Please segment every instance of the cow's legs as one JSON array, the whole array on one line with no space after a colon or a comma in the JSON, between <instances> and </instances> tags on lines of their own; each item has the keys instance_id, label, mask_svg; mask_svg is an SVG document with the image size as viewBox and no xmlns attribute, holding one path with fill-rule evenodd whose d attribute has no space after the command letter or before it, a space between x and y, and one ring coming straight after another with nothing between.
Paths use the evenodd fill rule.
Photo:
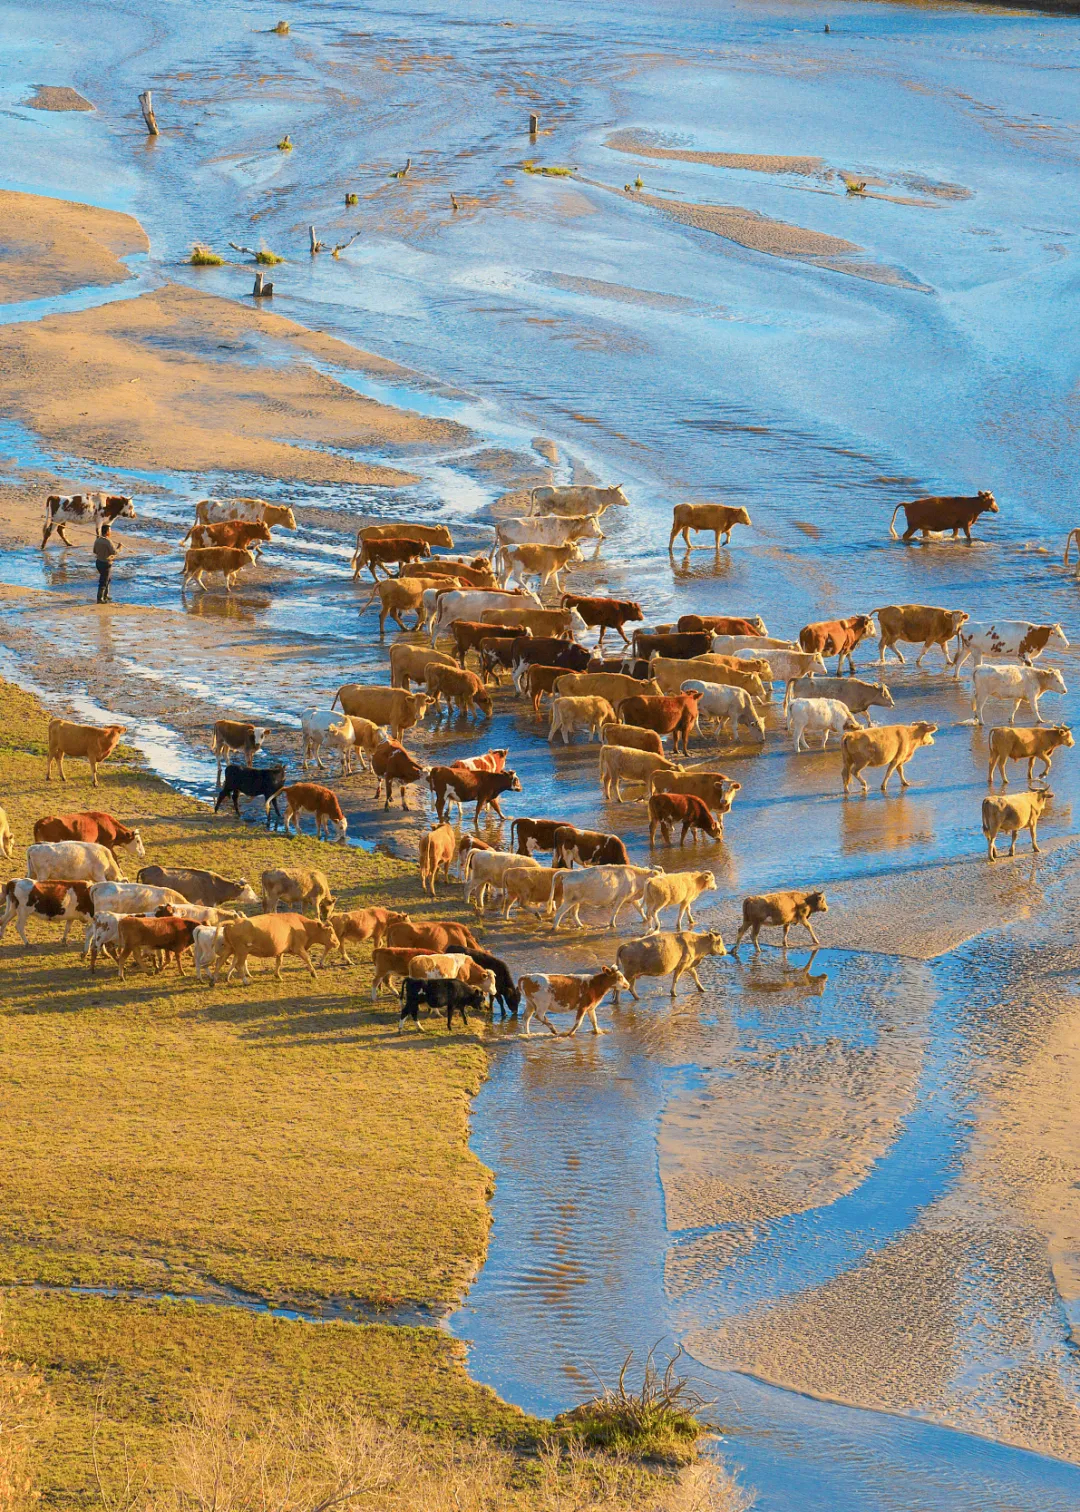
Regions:
<instances>
[{"instance_id":1,"label":"cow's legs","mask_svg":"<svg viewBox=\"0 0 1080 1512\"><path fill-rule=\"evenodd\" d=\"M317 979L317 973L306 948L302 947L298 947L297 952L304 964L307 968L312 979Z\"/></svg>"},{"instance_id":2,"label":"cow's legs","mask_svg":"<svg viewBox=\"0 0 1080 1512\"><path fill-rule=\"evenodd\" d=\"M71 546L75 543L71 542L66 533L66 522L61 521L57 527L57 534L59 539L63 541L66 546Z\"/></svg>"},{"instance_id":3,"label":"cow's legs","mask_svg":"<svg viewBox=\"0 0 1080 1512\"><path fill-rule=\"evenodd\" d=\"M1032 815L1030 826L1029 825L1032 843L1032 849L1035 854L1041 853L1040 848L1037 843L1037 827L1038 819L1036 815Z\"/></svg>"},{"instance_id":4,"label":"cow's legs","mask_svg":"<svg viewBox=\"0 0 1080 1512\"><path fill-rule=\"evenodd\" d=\"M803 920L804 926L809 934L816 948L820 948L820 942L808 918Z\"/></svg>"}]
</instances>

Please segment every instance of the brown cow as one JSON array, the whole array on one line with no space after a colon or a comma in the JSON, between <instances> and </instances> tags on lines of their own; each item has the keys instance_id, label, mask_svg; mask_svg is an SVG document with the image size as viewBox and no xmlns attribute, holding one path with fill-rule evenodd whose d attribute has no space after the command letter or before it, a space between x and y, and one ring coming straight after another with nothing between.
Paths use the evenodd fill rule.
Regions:
<instances>
[{"instance_id":1,"label":"brown cow","mask_svg":"<svg viewBox=\"0 0 1080 1512\"><path fill-rule=\"evenodd\" d=\"M848 791L850 778L853 774L860 782L864 793L869 790L862 773L866 767L888 766L881 789L886 792L888 781L894 771L898 771L902 789L910 786L905 777L905 766L918 748L934 744L933 736L938 728L934 723L916 722L909 725L882 726L844 733L841 740L843 759L842 777L844 792Z\"/></svg>"},{"instance_id":2,"label":"brown cow","mask_svg":"<svg viewBox=\"0 0 1080 1512\"><path fill-rule=\"evenodd\" d=\"M299 835L299 815L304 812L312 812L315 817L317 838L327 837L345 843L347 824L338 799L332 790L322 785L308 782L298 782L285 787L268 799L266 807L268 816L272 805L278 796L285 796L287 808L284 829L286 837L290 832L290 826L294 826Z\"/></svg>"},{"instance_id":3,"label":"brown cow","mask_svg":"<svg viewBox=\"0 0 1080 1512\"><path fill-rule=\"evenodd\" d=\"M159 953L164 956L166 964L170 956L175 960L179 975L184 975L181 957L193 944L194 932L198 925L196 920L171 917L153 918L125 915L117 919L116 959L121 980L125 979L124 964L132 956L143 950Z\"/></svg>"},{"instance_id":4,"label":"brown cow","mask_svg":"<svg viewBox=\"0 0 1080 1512\"><path fill-rule=\"evenodd\" d=\"M373 976L370 1000L375 1001L380 990L389 984L392 991L395 977L400 984L408 976L408 966L412 959L427 952L422 948L413 946L408 947L383 945L373 950L372 960Z\"/></svg>"},{"instance_id":5,"label":"brown cow","mask_svg":"<svg viewBox=\"0 0 1080 1512\"><path fill-rule=\"evenodd\" d=\"M494 682L497 686L501 684L500 670L512 673L514 668L513 651L513 641L504 637L486 636L479 642L478 649L482 677L485 683Z\"/></svg>"},{"instance_id":6,"label":"brown cow","mask_svg":"<svg viewBox=\"0 0 1080 1512\"><path fill-rule=\"evenodd\" d=\"M799 644L802 650L816 653L822 656L834 655L838 656L837 677L842 674L844 659L848 661L850 671L854 674L853 650L865 638L874 633L875 627L872 616L859 614L832 621L816 622L804 626L799 635Z\"/></svg>"},{"instance_id":7,"label":"brown cow","mask_svg":"<svg viewBox=\"0 0 1080 1512\"><path fill-rule=\"evenodd\" d=\"M553 695L555 682L567 673L565 667L534 664L526 668L521 680L521 691L532 700L534 712L540 714L540 704L544 697Z\"/></svg>"},{"instance_id":8,"label":"brown cow","mask_svg":"<svg viewBox=\"0 0 1080 1512\"><path fill-rule=\"evenodd\" d=\"M483 621L455 620L450 627L451 635L455 643L456 658L460 666L465 667L468 653L471 649L478 653L482 642L486 639L495 638L505 638L511 641L526 633L520 626L507 626Z\"/></svg>"},{"instance_id":9,"label":"brown cow","mask_svg":"<svg viewBox=\"0 0 1080 1512\"><path fill-rule=\"evenodd\" d=\"M929 496L913 501L897 504L890 521L889 532L892 538L897 539L894 523L898 512L904 509L907 527L901 539L908 542L919 531L925 540L931 532L943 532L951 530L954 540L962 528L969 543L971 542L971 525L984 512L998 513L998 506L991 491L982 490L975 496Z\"/></svg>"},{"instance_id":10,"label":"brown cow","mask_svg":"<svg viewBox=\"0 0 1080 1512\"><path fill-rule=\"evenodd\" d=\"M586 648L563 638L522 636L512 642L510 655L516 682L520 691L522 677L527 667L538 664L559 667L564 671L584 671L588 666L591 658L590 653Z\"/></svg>"},{"instance_id":11,"label":"brown cow","mask_svg":"<svg viewBox=\"0 0 1080 1512\"><path fill-rule=\"evenodd\" d=\"M437 709L445 696L448 713L453 704L461 715L466 716L472 709L483 718L491 719L493 711L492 699L481 678L468 669L429 664L427 670L427 688Z\"/></svg>"},{"instance_id":12,"label":"brown cow","mask_svg":"<svg viewBox=\"0 0 1080 1512\"><path fill-rule=\"evenodd\" d=\"M442 953L459 948L465 951L481 949L480 943L471 929L466 925L453 921L447 921L418 924L411 921L400 921L391 925L387 935L387 944L392 947L409 947L428 953Z\"/></svg>"},{"instance_id":13,"label":"brown cow","mask_svg":"<svg viewBox=\"0 0 1080 1512\"><path fill-rule=\"evenodd\" d=\"M652 730L661 735L673 734L673 751L687 754L689 736L697 726L699 706L702 695L700 692L688 691L669 696L645 696L637 695L622 700L617 706L618 717L621 722Z\"/></svg>"},{"instance_id":14,"label":"brown cow","mask_svg":"<svg viewBox=\"0 0 1080 1512\"><path fill-rule=\"evenodd\" d=\"M236 520L206 525L197 523L192 525L180 544L189 539L195 548L210 546L229 548L258 550L259 546L271 541L271 531L265 523Z\"/></svg>"},{"instance_id":15,"label":"brown cow","mask_svg":"<svg viewBox=\"0 0 1080 1512\"><path fill-rule=\"evenodd\" d=\"M629 857L625 844L618 836L590 830L583 830L571 825L561 824L556 827L553 838L553 864L558 867L572 868L575 862L581 866L602 865L630 865Z\"/></svg>"},{"instance_id":16,"label":"brown cow","mask_svg":"<svg viewBox=\"0 0 1080 1512\"><path fill-rule=\"evenodd\" d=\"M898 641L914 644L922 643L922 649L915 661L915 667L920 666L924 657L932 647L937 646L942 650L946 665L950 664L948 642L959 637L961 628L970 618L966 612L915 604L884 606L873 611L880 627L879 660L884 666L887 649L892 649L902 665L905 659L897 646Z\"/></svg>"},{"instance_id":17,"label":"brown cow","mask_svg":"<svg viewBox=\"0 0 1080 1512\"><path fill-rule=\"evenodd\" d=\"M829 911L824 892L819 890L811 892L792 891L746 897L743 903L742 923L731 952L736 953L743 937L749 931L756 953L760 954L759 935L763 926L783 927L782 949L787 950L789 930L796 924L801 924L810 935L815 947L819 947L820 943L810 922L811 915Z\"/></svg>"},{"instance_id":18,"label":"brown cow","mask_svg":"<svg viewBox=\"0 0 1080 1512\"><path fill-rule=\"evenodd\" d=\"M347 949L347 942L366 943L369 939L375 949L384 943L389 927L398 922L411 923L409 914L380 907L371 907L333 915L329 921L337 941L336 951L342 958L345 964L352 964ZM321 964L325 965L328 957L335 952L334 947L328 947L323 956Z\"/></svg>"},{"instance_id":19,"label":"brown cow","mask_svg":"<svg viewBox=\"0 0 1080 1512\"><path fill-rule=\"evenodd\" d=\"M448 788L463 804L475 802L474 825L478 823L480 814L485 807L492 807L501 820L506 817L499 804L500 796L508 792L522 792L522 787L516 773L511 770L496 772L485 772L446 766L438 766L431 769L428 780L436 802L436 812L441 823L444 819Z\"/></svg>"},{"instance_id":20,"label":"brown cow","mask_svg":"<svg viewBox=\"0 0 1080 1512\"><path fill-rule=\"evenodd\" d=\"M526 818L516 818L511 822L510 839L511 848L518 854L528 856L533 854L528 847L531 840L538 850L550 851L554 849L556 831L563 826L563 821L557 820Z\"/></svg>"},{"instance_id":21,"label":"brown cow","mask_svg":"<svg viewBox=\"0 0 1080 1512\"><path fill-rule=\"evenodd\" d=\"M393 782L398 782L402 808L407 809L405 786L419 782L427 773L428 769L421 765L398 741L390 740L381 743L372 754L372 770L375 777L375 799L377 803L381 785L385 782L385 798L384 809L389 810L391 803Z\"/></svg>"},{"instance_id":22,"label":"brown cow","mask_svg":"<svg viewBox=\"0 0 1080 1512\"><path fill-rule=\"evenodd\" d=\"M595 596L589 597L565 593L560 600L562 607L577 611L588 628L599 628L598 649L602 648L605 636L609 629L617 630L625 645L630 643L622 626L627 622L642 622L644 617L640 604L635 601L626 601L608 597Z\"/></svg>"},{"instance_id":23,"label":"brown cow","mask_svg":"<svg viewBox=\"0 0 1080 1512\"><path fill-rule=\"evenodd\" d=\"M708 631L713 636L722 634L766 637L768 633L765 623L759 616L746 617L719 615L705 615L688 614L679 617L676 628L681 633Z\"/></svg>"},{"instance_id":24,"label":"brown cow","mask_svg":"<svg viewBox=\"0 0 1080 1512\"><path fill-rule=\"evenodd\" d=\"M437 579L436 586L446 588L455 586L452 580L458 579L460 585L468 588L495 589L498 584L488 559L481 555L467 562L459 558L437 558L411 563L403 563L399 573L402 580L418 576L431 576Z\"/></svg>"},{"instance_id":25,"label":"brown cow","mask_svg":"<svg viewBox=\"0 0 1080 1512\"><path fill-rule=\"evenodd\" d=\"M712 649L712 636L708 631L696 632L658 633L638 630L633 633L632 642L634 654L648 660L654 654L666 657L688 658L709 653Z\"/></svg>"},{"instance_id":26,"label":"brown cow","mask_svg":"<svg viewBox=\"0 0 1080 1512\"><path fill-rule=\"evenodd\" d=\"M1045 765L1038 780L1046 780L1052 764L1052 753L1060 747L1073 747L1074 741L1071 731L1065 726L1024 728L1006 727L993 727L989 732L989 755L988 786L992 785L995 772L1000 769L1003 787L1008 785L1006 762L1010 760L1028 760L1027 782L1030 787L1033 783L1033 768L1036 760L1041 759Z\"/></svg>"},{"instance_id":27,"label":"brown cow","mask_svg":"<svg viewBox=\"0 0 1080 1512\"><path fill-rule=\"evenodd\" d=\"M730 811L735 796L742 786L719 771L700 768L695 768L687 771L657 771L650 781L650 795L664 792L686 794L700 798L719 818L722 826L723 815Z\"/></svg>"},{"instance_id":28,"label":"brown cow","mask_svg":"<svg viewBox=\"0 0 1080 1512\"><path fill-rule=\"evenodd\" d=\"M722 828L706 803L699 798L684 794L660 793L651 795L649 802L650 829L649 834L650 845L654 844L656 830L659 826L664 843L671 844L671 824L681 824L680 846L684 845L688 832L693 832L695 841L699 830L716 840L722 836Z\"/></svg>"},{"instance_id":29,"label":"brown cow","mask_svg":"<svg viewBox=\"0 0 1080 1512\"><path fill-rule=\"evenodd\" d=\"M210 546L212 547L190 548L185 552L182 570L182 592L192 582L201 590L205 590L204 573L222 574L226 591L231 592L236 578L243 568L255 565L255 556L252 550L244 548Z\"/></svg>"},{"instance_id":30,"label":"brown cow","mask_svg":"<svg viewBox=\"0 0 1080 1512\"><path fill-rule=\"evenodd\" d=\"M535 1016L557 1037L573 1037L586 1015L590 1019L594 1033L600 1034L596 1018L596 1008L609 990L629 990L629 985L619 968L611 966L594 973L523 976L518 984L526 1003L524 1033L529 1036L531 1019ZM574 1012L576 1018L572 1027L561 1036L551 1023L548 1015L554 1011Z\"/></svg>"},{"instance_id":31,"label":"brown cow","mask_svg":"<svg viewBox=\"0 0 1080 1512\"><path fill-rule=\"evenodd\" d=\"M433 827L419 838L419 860L422 891L434 897L436 893L436 882L440 869L444 874L444 880L449 884L449 872L456 853L456 834L451 824L443 822Z\"/></svg>"},{"instance_id":32,"label":"brown cow","mask_svg":"<svg viewBox=\"0 0 1080 1512\"><path fill-rule=\"evenodd\" d=\"M432 525L409 522L393 522L388 524L366 526L357 531L356 542L357 549L367 540L382 540L390 538L409 539L426 542L430 546L438 546L448 549L453 549L453 539L449 528L444 525Z\"/></svg>"},{"instance_id":33,"label":"brown cow","mask_svg":"<svg viewBox=\"0 0 1080 1512\"><path fill-rule=\"evenodd\" d=\"M750 517L745 508L706 503L684 503L674 506L672 527L669 542L669 553L673 548L676 540L681 533L687 549L691 550L690 531L713 531L715 540L715 548L718 552L723 535L723 544L729 544L731 531L735 524L751 525Z\"/></svg>"},{"instance_id":34,"label":"brown cow","mask_svg":"<svg viewBox=\"0 0 1080 1512\"><path fill-rule=\"evenodd\" d=\"M98 785L97 769L114 751L126 728L115 724L102 727L78 724L61 719L51 719L48 728L48 749L46 781L50 781L53 762L57 763L60 780L65 782L64 757L88 759L94 787Z\"/></svg>"},{"instance_id":35,"label":"brown cow","mask_svg":"<svg viewBox=\"0 0 1080 1512\"><path fill-rule=\"evenodd\" d=\"M233 752L240 752L243 756L245 766L251 767L254 754L263 749L263 742L270 733L268 728L255 726L250 723L221 719L214 722L211 745L216 758L217 770L217 781L220 785L222 764L229 761Z\"/></svg>"},{"instance_id":36,"label":"brown cow","mask_svg":"<svg viewBox=\"0 0 1080 1512\"><path fill-rule=\"evenodd\" d=\"M139 831L125 825L107 813L97 810L44 817L36 821L33 828L34 843L48 843L70 840L101 844L115 856L118 849L133 848L140 859L146 856Z\"/></svg>"},{"instance_id":37,"label":"brown cow","mask_svg":"<svg viewBox=\"0 0 1080 1512\"><path fill-rule=\"evenodd\" d=\"M386 570L389 563L400 564L431 556L430 548L426 542L400 537L393 537L388 539L365 541L358 546L353 558L353 579L357 579L364 567L368 567L374 580L378 579L376 567L381 566Z\"/></svg>"},{"instance_id":38,"label":"brown cow","mask_svg":"<svg viewBox=\"0 0 1080 1512\"><path fill-rule=\"evenodd\" d=\"M407 576L377 580L371 595L358 612L362 616L378 596L380 601L379 636L384 637L386 620L390 618L403 631L407 629L400 617L402 612L415 612L417 619L413 629L418 629L424 617L423 594L430 588L445 587L449 584L455 587L461 586L462 580L456 577L449 579L432 576L415 577Z\"/></svg>"}]
</instances>

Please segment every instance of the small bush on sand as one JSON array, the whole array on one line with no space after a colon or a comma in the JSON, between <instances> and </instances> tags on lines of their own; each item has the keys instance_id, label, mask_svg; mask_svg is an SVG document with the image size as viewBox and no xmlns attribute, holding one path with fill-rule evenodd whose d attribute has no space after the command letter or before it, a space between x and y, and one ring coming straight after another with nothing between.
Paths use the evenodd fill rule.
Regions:
<instances>
[{"instance_id":1,"label":"small bush on sand","mask_svg":"<svg viewBox=\"0 0 1080 1512\"><path fill-rule=\"evenodd\" d=\"M225 260L210 249L200 244L195 244L190 255L189 263L193 266L222 266Z\"/></svg>"},{"instance_id":2,"label":"small bush on sand","mask_svg":"<svg viewBox=\"0 0 1080 1512\"><path fill-rule=\"evenodd\" d=\"M600 1395L555 1418L555 1425L591 1449L672 1464L688 1464L697 1458L699 1441L708 1431L696 1415L707 1404L674 1370L683 1350L678 1348L661 1373L651 1350L646 1360L641 1386L636 1392L627 1389L626 1378L633 1360L633 1351L627 1355L614 1390L601 1382Z\"/></svg>"}]
</instances>

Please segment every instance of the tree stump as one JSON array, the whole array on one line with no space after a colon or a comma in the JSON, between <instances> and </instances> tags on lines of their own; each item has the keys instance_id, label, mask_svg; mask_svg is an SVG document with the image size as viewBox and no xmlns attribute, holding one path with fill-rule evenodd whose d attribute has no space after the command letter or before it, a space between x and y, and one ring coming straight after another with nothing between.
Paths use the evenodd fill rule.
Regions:
<instances>
[{"instance_id":1,"label":"tree stump","mask_svg":"<svg viewBox=\"0 0 1080 1512\"><path fill-rule=\"evenodd\" d=\"M530 136L535 136L539 128L539 116L536 114L530 114L529 119L529 132Z\"/></svg>"},{"instance_id":2,"label":"tree stump","mask_svg":"<svg viewBox=\"0 0 1080 1512\"><path fill-rule=\"evenodd\" d=\"M253 297L258 298L269 297L273 295L273 283L265 281L265 275L259 270L255 275L255 279L253 291Z\"/></svg>"},{"instance_id":3,"label":"tree stump","mask_svg":"<svg viewBox=\"0 0 1080 1512\"><path fill-rule=\"evenodd\" d=\"M147 90L139 95L139 102L148 133L152 136L160 135L152 102L151 91Z\"/></svg>"}]
</instances>

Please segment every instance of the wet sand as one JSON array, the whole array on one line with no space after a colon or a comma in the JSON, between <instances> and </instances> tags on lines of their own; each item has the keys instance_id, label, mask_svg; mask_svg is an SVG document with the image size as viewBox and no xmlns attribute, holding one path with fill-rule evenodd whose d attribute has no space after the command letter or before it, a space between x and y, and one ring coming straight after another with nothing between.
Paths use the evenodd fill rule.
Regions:
<instances>
[{"instance_id":1,"label":"wet sand","mask_svg":"<svg viewBox=\"0 0 1080 1512\"><path fill-rule=\"evenodd\" d=\"M647 133L629 130L611 133L604 141L604 146L612 150L645 158L715 166L767 173L812 176L828 176L828 171L821 157L809 156L695 151L663 145L660 141L653 141Z\"/></svg>"},{"instance_id":2,"label":"wet sand","mask_svg":"<svg viewBox=\"0 0 1080 1512\"><path fill-rule=\"evenodd\" d=\"M5 228L0 246L0 303L12 303L59 295L90 285L108 285L124 281L133 275L120 259L150 250L148 238L139 223L129 216L93 206L0 190L0 214Z\"/></svg>"}]
</instances>

